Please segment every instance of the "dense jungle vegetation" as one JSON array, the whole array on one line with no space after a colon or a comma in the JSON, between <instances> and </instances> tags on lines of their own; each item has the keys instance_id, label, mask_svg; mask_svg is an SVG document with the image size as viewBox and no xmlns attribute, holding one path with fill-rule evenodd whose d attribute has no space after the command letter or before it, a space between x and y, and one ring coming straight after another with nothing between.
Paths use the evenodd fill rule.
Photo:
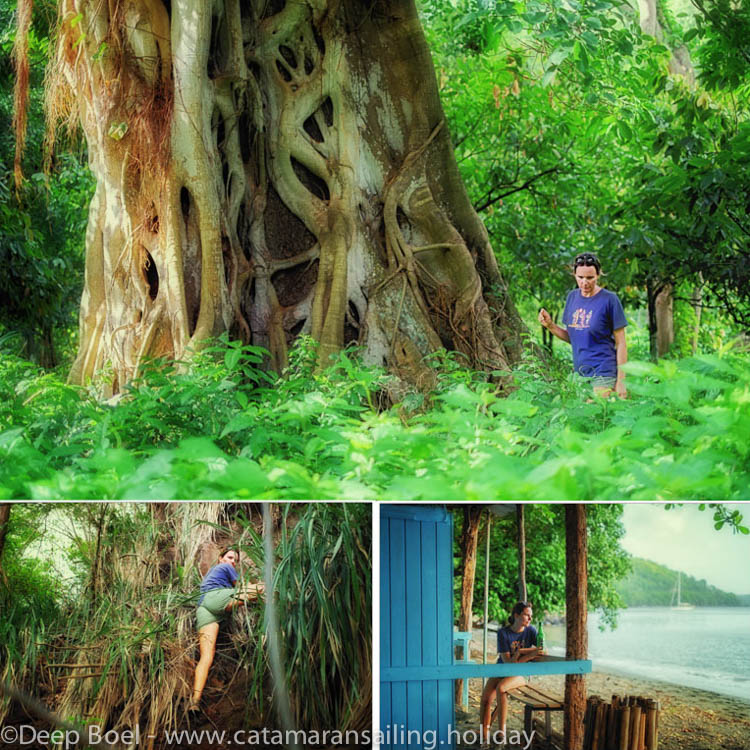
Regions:
<instances>
[{"instance_id":1,"label":"dense jungle vegetation","mask_svg":"<svg viewBox=\"0 0 750 750\"><path fill-rule=\"evenodd\" d=\"M748 366L750 191L746 177L750 160L750 3L746 0L657 0L647 27L635 4L602 0L438 0L419 3L454 148L472 203L486 224L501 269L528 328L526 355L510 376L472 371L457 353L437 353L420 383L412 384L364 362L355 345L332 359L329 369L315 368L315 341L300 336L281 375L268 372L266 351L222 337L183 366L151 361L116 399L103 400L96 379L85 388L65 384L77 343L76 313L83 281L83 241L93 183L80 140L59 138L45 170L42 100L44 70L57 13L54 1L36 2L29 38L31 93L22 187L13 186L14 139L11 125L15 2L0 0L0 408L0 499L285 498L536 500L750 500L750 370ZM605 285L621 296L629 323L628 400L589 400L587 388L572 377L568 345L542 340L535 314L542 305L559 317L570 280L569 260L580 251L596 252L603 261Z\"/></svg>"},{"instance_id":2,"label":"dense jungle vegetation","mask_svg":"<svg viewBox=\"0 0 750 750\"><path fill-rule=\"evenodd\" d=\"M13 504L0 554L0 720L5 725L48 719L6 695L8 685L43 702L63 720L79 729L88 725L119 731L140 725L145 748L165 747L163 732L197 724L186 717L198 653L194 614L202 576L216 563L219 548L231 544L240 554L238 571L244 584L267 580L276 606L276 627L263 598L233 613L231 626L223 626L203 699L202 722L225 729L279 727L280 694L287 691L294 728L310 730L362 730L371 723L371 505L310 503L266 506L270 516L262 520L260 504L212 503ZM270 640L275 633L279 645L281 670L274 672ZM265 575L270 549L272 574Z\"/></svg>"}]
</instances>

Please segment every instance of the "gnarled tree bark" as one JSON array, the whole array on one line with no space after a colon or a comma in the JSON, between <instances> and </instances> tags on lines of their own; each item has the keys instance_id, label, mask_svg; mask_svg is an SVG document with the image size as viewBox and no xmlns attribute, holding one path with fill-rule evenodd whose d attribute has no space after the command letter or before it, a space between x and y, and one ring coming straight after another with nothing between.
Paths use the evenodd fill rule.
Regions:
<instances>
[{"instance_id":1,"label":"gnarled tree bark","mask_svg":"<svg viewBox=\"0 0 750 750\"><path fill-rule=\"evenodd\" d=\"M383 364L409 380L419 375L423 358L440 347L463 352L474 367L506 370L519 356L521 323L498 270L486 230L472 208L459 175L438 94L433 65L411 0L62 0L58 48L49 81L52 119L72 109L84 128L97 185L88 220L85 287L80 316L80 347L70 378L82 384L103 370L112 393L134 375L145 356L185 357L203 341L224 331L269 349L274 368L285 366L289 344L300 333L310 333L319 343L320 363L351 341L361 344L368 362Z\"/></svg>"}]
</instances>

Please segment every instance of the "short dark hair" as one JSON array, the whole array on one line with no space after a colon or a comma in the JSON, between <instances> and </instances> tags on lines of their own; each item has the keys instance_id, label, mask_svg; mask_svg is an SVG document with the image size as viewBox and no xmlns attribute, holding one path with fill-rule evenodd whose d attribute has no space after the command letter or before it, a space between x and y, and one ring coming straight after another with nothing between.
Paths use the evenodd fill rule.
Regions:
<instances>
[{"instance_id":1,"label":"short dark hair","mask_svg":"<svg viewBox=\"0 0 750 750\"><path fill-rule=\"evenodd\" d=\"M515 615L519 615L527 608L531 608L532 606L529 602L519 601L514 605L508 618L508 622L511 626L513 624Z\"/></svg>"},{"instance_id":2,"label":"short dark hair","mask_svg":"<svg viewBox=\"0 0 750 750\"><path fill-rule=\"evenodd\" d=\"M596 268L597 274L601 274L601 264L597 256L591 253L581 253L574 258L573 265L574 272L578 266L593 266Z\"/></svg>"},{"instance_id":3,"label":"short dark hair","mask_svg":"<svg viewBox=\"0 0 750 750\"><path fill-rule=\"evenodd\" d=\"M230 551L235 551L237 562L240 558L239 550L235 547L230 545L231 546L226 546L221 548L219 552L218 558L220 559Z\"/></svg>"}]
</instances>

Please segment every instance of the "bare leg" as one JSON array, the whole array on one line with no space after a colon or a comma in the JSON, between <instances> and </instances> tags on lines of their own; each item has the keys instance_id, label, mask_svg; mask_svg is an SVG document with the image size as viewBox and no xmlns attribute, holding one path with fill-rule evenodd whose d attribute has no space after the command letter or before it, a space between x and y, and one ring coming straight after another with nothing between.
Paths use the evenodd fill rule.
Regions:
<instances>
[{"instance_id":1,"label":"bare leg","mask_svg":"<svg viewBox=\"0 0 750 750\"><path fill-rule=\"evenodd\" d=\"M508 706L508 691L525 684L525 679L521 676L512 676L501 679L497 689L499 708L499 720L498 724L499 728L504 734L506 729Z\"/></svg>"},{"instance_id":2,"label":"bare leg","mask_svg":"<svg viewBox=\"0 0 750 750\"><path fill-rule=\"evenodd\" d=\"M199 631L199 638L200 658L195 670L193 694L191 704L197 706L201 698L207 679L208 673L214 658L215 650L219 629L219 622L203 626Z\"/></svg>"},{"instance_id":3,"label":"bare leg","mask_svg":"<svg viewBox=\"0 0 750 750\"><path fill-rule=\"evenodd\" d=\"M501 678L489 678L483 690L480 705L480 718L482 734L482 742L488 743L489 732L491 721L491 713L492 705L497 687Z\"/></svg>"}]
</instances>

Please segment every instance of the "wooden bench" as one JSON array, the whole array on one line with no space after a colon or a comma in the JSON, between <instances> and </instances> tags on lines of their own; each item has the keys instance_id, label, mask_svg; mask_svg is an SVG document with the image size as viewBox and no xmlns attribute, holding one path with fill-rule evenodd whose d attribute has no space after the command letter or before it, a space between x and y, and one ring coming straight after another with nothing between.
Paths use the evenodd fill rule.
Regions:
<instances>
[{"instance_id":1,"label":"wooden bench","mask_svg":"<svg viewBox=\"0 0 750 750\"><path fill-rule=\"evenodd\" d=\"M550 696L532 685L526 684L508 691L509 696L524 703L524 730L527 736L531 736L535 723L533 719L533 711L544 711L544 741L548 744L553 735L550 712L555 711L562 711L564 707L562 699ZM494 723L498 709L497 706L493 713L491 723Z\"/></svg>"}]
</instances>

